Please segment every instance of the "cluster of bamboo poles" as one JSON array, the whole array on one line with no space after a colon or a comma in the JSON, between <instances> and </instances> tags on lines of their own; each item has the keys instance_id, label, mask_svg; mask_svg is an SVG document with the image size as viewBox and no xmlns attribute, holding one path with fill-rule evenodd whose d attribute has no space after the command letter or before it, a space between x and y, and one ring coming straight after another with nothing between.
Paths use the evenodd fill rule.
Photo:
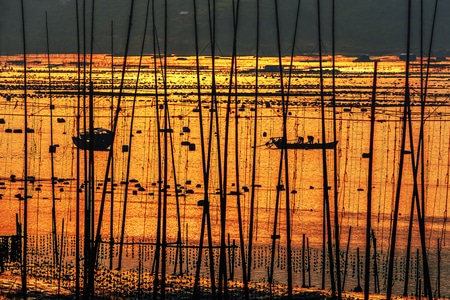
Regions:
<instances>
[{"instance_id":1,"label":"cluster of bamboo poles","mask_svg":"<svg viewBox=\"0 0 450 300\"><path fill-rule=\"evenodd\" d=\"M212 85L209 116L204 115L201 95L197 9L197 0L193 0L197 65L198 96L202 165L204 180L204 198L193 297L199 297L203 247L207 247L210 261L209 270L213 298L228 298L227 278L230 271L227 267L227 187L230 150L227 142L233 125L230 113L234 102L237 110L238 101L234 101L232 90L236 79L237 42L240 0L233 0L233 41L226 115L224 123L219 121L217 96L215 92L216 12L216 1L208 1L209 29L212 73L211 78ZM167 0L165 1L164 28L164 45L159 45L154 1L148 0L144 33L145 37L150 14L153 21L152 27L153 49L155 63L159 56L163 59L161 70L154 69L155 82L162 72L164 95L161 100L155 83L156 118L158 133L158 204L153 288L154 298L165 297L166 288L167 232L167 215L169 172L176 174L167 95L167 69L168 29ZM81 159L84 155L84 180L86 184L84 209L85 217L80 216L81 200L77 191L76 264L76 297L92 298L95 292L95 271L99 246L102 242L101 231L108 188L112 183L107 179L113 176L113 140L107 162L97 223L94 219L95 166L93 146L83 151L77 148L77 186L81 185ZM414 150L409 91L409 57L406 62L405 94L400 163L396 193L388 272L387 299L391 298L398 212L400 199L406 142L409 137L414 183L411 217L416 207L422 247L425 294L431 299L432 294L425 241L424 187L419 191L419 186L424 186L424 153L423 148L424 126L424 112L429 69L422 71L422 114L417 153ZM90 42L90 57L93 57L95 1L92 1L91 31L88 43L86 5L86 1L82 1L82 16L79 16L79 1L76 0L78 63L78 110L76 118L77 132L83 122L84 128L94 129L93 83L90 79L92 61L86 69L87 46ZM337 208L338 188L334 189L333 198L328 193L329 180L326 149L322 149L323 173L323 253L327 253L332 297L342 299L342 289L338 209L334 209L335 216L331 216L332 207ZM245 298L249 298L248 284L251 280L254 220L257 143L256 129L253 138L253 162L249 228L246 255L240 197L237 193L238 222ZM375 62L374 70L370 141L365 261L364 298L369 299L371 243L371 197L376 90L377 66ZM208 189L211 176L211 162L217 159L220 197L220 251L218 272L214 269L212 235ZM276 20L279 71L283 125L283 139L287 138L287 125L291 71L287 75L288 86L285 92L285 75L282 66L278 2L274 0L274 8ZM22 273L23 297L27 296L27 206L28 192L27 187L28 143L26 132L24 138L24 211ZM130 11L121 82L114 114L111 115L113 137L116 133L122 98L135 2L131 0ZM288 297L292 299L293 293L290 205L289 193L285 193L287 276ZM126 217L127 193L131 160L133 121L136 98L135 94L132 111L129 135L129 150L118 262L117 268L121 269ZM322 142L326 143L325 104L322 59L321 1L317 1L319 59L320 65L320 99L322 115ZM275 242L279 237L278 221L282 195L281 189L277 189L273 226L271 264L268 273L269 283L274 283ZM259 22L260 1L256 1L256 58L254 128L258 128L258 68L260 27ZM287 149L281 149L277 187L283 184L289 190L289 154ZM24 4L21 0L22 14L24 62L24 125L27 129L27 72ZM54 183L52 179L52 230L55 264L61 261L57 237ZM182 273L182 240L178 196L176 196L178 227L177 239L179 266ZM79 224L84 224L84 273L81 277L81 256L79 252L81 229ZM292 46L290 71L292 67L301 5L300 0L297 7L296 22ZM332 46L333 68L335 63L334 16L335 4L332 0ZM408 37L406 53L410 53L411 4L410 0L408 14ZM142 41L141 53L136 81L136 94L145 42L145 38ZM333 102L333 139L337 140L335 106ZM55 147L51 135L52 177L54 179L53 158ZM333 151L333 169L337 170L337 149ZM239 163L236 158L236 181L239 189ZM50 104L50 115L52 106L50 67L49 68ZM235 138L237 142L238 118L234 118ZM324 268L321 289L325 289L326 273ZM50 66L50 52L47 26L48 65ZM217 157L213 159L211 148L217 146ZM338 186L337 172L334 172L333 183ZM433 24L433 32L438 1L436 0ZM239 146L236 141L235 156L239 154ZM428 63L430 59L432 38L429 45ZM333 71L333 101L334 97L335 75ZM224 137L219 134L219 128L224 128ZM405 281L405 296L409 284ZM82 111L80 107L88 107L88 111ZM177 180L175 175L173 184L177 187ZM423 58L423 40L421 40L421 49ZM111 238L111 246L116 242ZM160 114L159 106L164 108ZM111 198L111 217L113 208ZM411 238L411 229L409 235L409 245ZM205 234L208 242L205 246ZM111 42L112 54L114 46Z\"/></svg>"}]
</instances>

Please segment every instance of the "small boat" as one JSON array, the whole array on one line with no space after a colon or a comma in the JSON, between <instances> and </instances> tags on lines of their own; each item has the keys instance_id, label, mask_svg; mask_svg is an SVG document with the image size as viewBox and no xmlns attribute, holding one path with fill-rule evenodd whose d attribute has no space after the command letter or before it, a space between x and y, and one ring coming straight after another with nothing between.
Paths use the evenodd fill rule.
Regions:
<instances>
[{"instance_id":1,"label":"small boat","mask_svg":"<svg viewBox=\"0 0 450 300\"><path fill-rule=\"evenodd\" d=\"M268 147L276 146L279 149L302 149L306 150L313 149L334 149L339 141L335 141L326 143L314 142L312 137L310 135L307 142L303 142L303 138L300 137L297 142L289 142L285 141L283 137L281 137L271 138L266 144L267 148Z\"/></svg>"},{"instance_id":2,"label":"small boat","mask_svg":"<svg viewBox=\"0 0 450 300\"><path fill-rule=\"evenodd\" d=\"M86 130L80 133L78 137L72 137L74 144L79 148L89 150L92 141L93 146L93 150L98 151L103 151L108 150L113 141L113 132L107 129L101 128L93 128L93 137L91 138L90 130Z\"/></svg>"}]
</instances>

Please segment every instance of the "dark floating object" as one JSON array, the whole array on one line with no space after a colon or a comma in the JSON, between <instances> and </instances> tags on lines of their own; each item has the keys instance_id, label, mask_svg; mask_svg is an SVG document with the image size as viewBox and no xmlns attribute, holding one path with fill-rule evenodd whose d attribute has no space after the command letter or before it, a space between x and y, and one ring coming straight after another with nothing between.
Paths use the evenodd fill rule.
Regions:
<instances>
[{"instance_id":1,"label":"dark floating object","mask_svg":"<svg viewBox=\"0 0 450 300\"><path fill-rule=\"evenodd\" d=\"M364 191L364 189L362 188L357 188L357 191Z\"/></svg>"},{"instance_id":2,"label":"dark floating object","mask_svg":"<svg viewBox=\"0 0 450 300\"><path fill-rule=\"evenodd\" d=\"M204 200L200 200L197 202L197 206L205 206L206 201Z\"/></svg>"},{"instance_id":3,"label":"dark floating object","mask_svg":"<svg viewBox=\"0 0 450 300\"><path fill-rule=\"evenodd\" d=\"M285 189L284 185L282 184L281 184L277 186L277 190L280 191L284 191Z\"/></svg>"},{"instance_id":4,"label":"dark floating object","mask_svg":"<svg viewBox=\"0 0 450 300\"><path fill-rule=\"evenodd\" d=\"M27 133L33 133L36 131L32 128L27 128L26 132L27 130Z\"/></svg>"},{"instance_id":5,"label":"dark floating object","mask_svg":"<svg viewBox=\"0 0 450 300\"><path fill-rule=\"evenodd\" d=\"M104 151L109 148L113 141L113 132L109 130L102 128L94 128L92 138L91 135L90 130L87 130L81 133L80 133L79 137L72 137L73 142L78 148L83 149L89 150L92 142L93 150L98 151Z\"/></svg>"},{"instance_id":6,"label":"dark floating object","mask_svg":"<svg viewBox=\"0 0 450 300\"><path fill-rule=\"evenodd\" d=\"M6 123L4 119L5 118L0 118L0 124L5 124Z\"/></svg>"},{"instance_id":7,"label":"dark floating object","mask_svg":"<svg viewBox=\"0 0 450 300\"><path fill-rule=\"evenodd\" d=\"M22 133L23 132L22 129L13 129L13 133Z\"/></svg>"},{"instance_id":8,"label":"dark floating object","mask_svg":"<svg viewBox=\"0 0 450 300\"><path fill-rule=\"evenodd\" d=\"M271 138L266 144L267 147L272 147L274 144L277 148L282 149L302 149L306 150L313 149L334 149L339 141L335 141L326 143L318 143L320 142L315 143L313 142L313 138L308 137L308 142L302 142L304 141L299 139L299 141L290 143L286 141L285 141L283 137L279 137L275 138Z\"/></svg>"},{"instance_id":9,"label":"dark floating object","mask_svg":"<svg viewBox=\"0 0 450 300\"><path fill-rule=\"evenodd\" d=\"M160 131L158 132L165 133L173 133L173 129L172 128L168 128L166 129L162 128L158 130Z\"/></svg>"},{"instance_id":10,"label":"dark floating object","mask_svg":"<svg viewBox=\"0 0 450 300\"><path fill-rule=\"evenodd\" d=\"M195 151L196 148L195 144L191 143L189 145L189 151Z\"/></svg>"},{"instance_id":11,"label":"dark floating object","mask_svg":"<svg viewBox=\"0 0 450 300\"><path fill-rule=\"evenodd\" d=\"M57 118L57 123L65 123L66 122L64 118Z\"/></svg>"},{"instance_id":12,"label":"dark floating object","mask_svg":"<svg viewBox=\"0 0 450 300\"><path fill-rule=\"evenodd\" d=\"M188 133L190 132L190 128L185 126L184 128L183 126L183 132Z\"/></svg>"},{"instance_id":13,"label":"dark floating object","mask_svg":"<svg viewBox=\"0 0 450 300\"><path fill-rule=\"evenodd\" d=\"M122 152L128 152L129 150L129 146L127 145L122 145Z\"/></svg>"},{"instance_id":14,"label":"dark floating object","mask_svg":"<svg viewBox=\"0 0 450 300\"><path fill-rule=\"evenodd\" d=\"M6 131L4 132L8 133L12 133L12 129L8 128L4 130Z\"/></svg>"},{"instance_id":15,"label":"dark floating object","mask_svg":"<svg viewBox=\"0 0 450 300\"><path fill-rule=\"evenodd\" d=\"M362 158L370 158L371 157L370 153L363 153L362 156Z\"/></svg>"},{"instance_id":16,"label":"dark floating object","mask_svg":"<svg viewBox=\"0 0 450 300\"><path fill-rule=\"evenodd\" d=\"M55 145L50 145L49 148L49 153L56 153L56 148L60 146L57 144Z\"/></svg>"},{"instance_id":17,"label":"dark floating object","mask_svg":"<svg viewBox=\"0 0 450 300\"><path fill-rule=\"evenodd\" d=\"M142 130L137 130L136 132L137 134L141 134L142 132Z\"/></svg>"},{"instance_id":18,"label":"dark floating object","mask_svg":"<svg viewBox=\"0 0 450 300\"><path fill-rule=\"evenodd\" d=\"M280 239L280 235L278 234L274 235L271 235L271 239Z\"/></svg>"},{"instance_id":19,"label":"dark floating object","mask_svg":"<svg viewBox=\"0 0 450 300\"><path fill-rule=\"evenodd\" d=\"M293 190L292 189L291 194L297 194L297 190Z\"/></svg>"},{"instance_id":20,"label":"dark floating object","mask_svg":"<svg viewBox=\"0 0 450 300\"><path fill-rule=\"evenodd\" d=\"M183 141L182 140L181 145L188 146L190 145L190 142L188 141Z\"/></svg>"}]
</instances>

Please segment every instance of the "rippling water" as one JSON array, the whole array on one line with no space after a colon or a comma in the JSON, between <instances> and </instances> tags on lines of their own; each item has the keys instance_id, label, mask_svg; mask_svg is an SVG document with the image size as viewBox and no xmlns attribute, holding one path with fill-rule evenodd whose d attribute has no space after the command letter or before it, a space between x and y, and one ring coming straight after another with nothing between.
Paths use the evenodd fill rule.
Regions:
<instances>
[{"instance_id":1,"label":"rippling water","mask_svg":"<svg viewBox=\"0 0 450 300\"><path fill-rule=\"evenodd\" d=\"M295 278L295 283L301 286L303 234L308 240L311 254L312 285L320 286L323 209L323 160L321 150L288 150L289 178L281 177L282 191L277 195L281 150L265 146L270 137L282 136L281 94L273 87L280 83L278 73L261 73L259 81L265 94L258 95L256 107L254 94L255 72L240 72L238 78L240 96L231 95L229 137L225 140L229 73L227 66L229 59L223 58L216 75L218 90L217 122L211 118L211 70L206 68L200 73L205 151L211 158L208 195L210 200L213 244L220 245L220 191L219 168L227 167L226 198L227 206L226 233L239 245L237 202L241 203L244 239L248 243L253 167L256 171L254 244L255 281L267 278L277 198L279 202L277 253L276 280L284 283L286 279L286 196L289 195ZM157 130L157 110L162 124L164 115L168 116L167 127L173 130L168 136L167 179L167 242L176 242L178 229L177 208L178 203L183 241L189 245L198 245L203 207L197 203L205 198L199 111L195 73L182 67L193 66L194 58L180 61L172 57L168 81L168 109L164 110L162 93L156 100L152 67L141 73L133 120L133 91L136 69L129 69L126 74L126 96L122 96L114 147L113 175L104 173L109 152L95 152L95 212L97 220L105 175L109 177L102 231L103 240L108 240L111 232L117 242L121 229L122 216L126 213L125 236L129 243L143 241L153 243L156 237L159 169L158 148L165 136ZM83 203L85 185L76 187L76 149L71 140L76 134L77 103L87 103L87 98L76 98L77 77L74 66L67 63L73 58L65 57L66 65L52 71L53 89L51 110L46 67L34 65L29 73L28 126L33 132L28 133L28 175L35 178L28 183L28 234L33 237L31 245L43 250L51 244L52 216L51 162L49 150L52 125L54 145L58 145L54 158L57 234L61 235L63 223L67 247L67 258L72 257L76 222L76 192L78 188ZM360 266L363 270L367 203L368 159L362 155L369 152L371 86L373 67L371 63L357 64L343 59L338 65L336 118L337 146L337 170L333 166L333 150L327 150L328 179L332 219L337 208L339 219L342 273L349 239L348 290L356 286L357 248L361 249ZM394 206L399 170L403 110L401 106L404 81L401 63L394 61L381 61L379 73L373 158L372 227L376 240L381 286L384 291ZM450 159L447 95L448 71L445 64L430 79L430 104L425 108L424 162L424 187L426 224L426 241L432 272L433 291L437 283L437 242L441 242L441 278L448 278L449 254L445 241ZM15 234L17 213L23 223L23 186L24 135L13 131L23 128L24 105L21 90L21 69L17 68L0 73L4 87L0 105L5 123L0 125L0 169L2 202L0 226L2 235ZM296 63L297 72L293 75L288 119L286 124L288 141L311 135L317 140L322 140L321 115L317 63L299 59ZM401 189L395 270L395 289L401 293L412 198L413 184L411 155L405 154ZM94 125L110 129L118 97L111 97L111 75L108 67L109 57L97 56L94 74ZM417 217L414 212L412 247L413 272L421 277L420 257L415 255L420 246ZM407 138L407 150L417 151L420 120L420 106L412 106L413 150ZM331 97L327 93L325 113L326 141L333 141L333 108L329 105ZM186 270L194 272L196 252L186 252ZM153 251L149 244L144 250L133 244L126 251L147 252L149 268ZM419 77L412 76L413 102L418 103ZM252 68L253 58L242 58L241 71ZM138 263L132 254L125 260L127 268L134 268ZM240 276L240 253L235 250L236 278ZM128 192L125 185L128 155L131 155ZM441 295L449 295L450 287L441 282ZM253 166L253 141L256 130L256 162ZM81 151L81 177L84 182L84 157ZM119 70L115 72L115 92L118 92ZM108 262L108 245L103 249L105 266ZM330 74L325 77L326 91L330 91ZM333 205L335 189L338 193L337 207ZM334 187L333 176L336 172L339 184ZM159 73L159 92L164 90ZM208 67L208 58L203 58L202 63ZM226 146L229 157L224 161ZM128 208L123 212L125 198ZM265 58L267 64L275 62ZM51 126L50 113L54 116Z\"/></svg>"}]
</instances>

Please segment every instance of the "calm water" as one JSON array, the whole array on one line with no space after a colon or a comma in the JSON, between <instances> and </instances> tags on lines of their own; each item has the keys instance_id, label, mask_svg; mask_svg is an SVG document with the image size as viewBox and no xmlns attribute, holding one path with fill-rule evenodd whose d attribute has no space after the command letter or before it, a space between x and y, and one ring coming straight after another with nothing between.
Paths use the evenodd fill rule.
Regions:
<instances>
[{"instance_id":1,"label":"calm water","mask_svg":"<svg viewBox=\"0 0 450 300\"><path fill-rule=\"evenodd\" d=\"M202 83L202 109L206 148L211 141L211 163L208 194L210 198L213 244L220 244L219 151L223 169L227 165L227 235L239 245L237 200L241 203L245 246L248 242L253 161L253 136L256 129L256 167L254 249L255 261L254 281L267 279L271 238L273 233L281 150L264 146L271 137L282 136L281 96L273 93L259 95L256 118L253 91L255 73L240 73L238 77L239 89L249 95L232 96L229 126L229 138L225 139L229 59L221 58L216 79L224 94L218 96L218 127L210 121L211 98L210 93L211 70L205 68L199 76ZM102 236L109 240L111 229L116 240L120 235L125 197L127 201L125 234L127 241L155 241L158 197L158 134L163 142L164 134L158 133L156 113L158 109L162 124L165 111L155 103L152 67L141 74L133 121L133 96L123 97L114 148L113 175L107 174L114 186L114 194L107 193ZM349 268L346 289L356 286L356 247L364 253L367 204L368 159L362 156L369 151L371 87L373 67L372 63L358 64L343 59L338 65L337 100L341 105L336 108L337 156L337 169L333 169L333 150L327 150L328 179L330 200L334 203L334 190L338 191L337 207L330 206L334 223L334 211L338 209L343 266L350 228ZM177 237L177 199L180 207L180 221L183 239L188 245L198 245L203 207L196 204L205 197L198 100L195 87L196 73L179 67L192 66L194 58L181 61L172 58L169 63L179 66L168 73L168 125L173 131L168 137L168 242L175 242ZM399 170L403 110L401 106L403 80L402 65L399 61L381 61L378 85L373 162L372 211L372 227L376 236L381 286L387 273L387 256L390 246L393 210ZM321 150L290 150L288 154L289 164L289 179L282 175L281 182L288 190L280 191L279 206L276 281L283 283L286 277L284 254L286 242L285 199L289 193L294 254L295 284L301 285L301 252L303 235L308 238L311 253L312 285L320 287L323 207L323 163ZM450 130L448 121L450 110L447 104L448 71L444 65L430 80L429 98L433 103L426 107L424 170L425 188L426 240L432 272L432 286L435 291L437 276L437 239L442 242L441 278L447 278L450 261L446 239L446 218L448 202L448 189ZM48 254L51 241L51 162L49 150L51 134L50 101L45 65L32 66L29 76L28 127L35 131L28 134L29 156L28 174L36 178L29 186L28 233L33 236L31 244ZM54 158L54 174L59 180L55 186L57 231L60 236L63 221L67 259L72 258L76 219L76 151L71 138L76 135L77 93L55 93L76 90L77 77L70 57L56 58L68 64L52 71L53 89L53 144L58 145ZM16 215L23 219L23 202L17 199L23 192L24 135L19 133L8 133L7 129L23 129L23 96L20 89L21 69L0 72L5 86L0 104L5 123L0 125L1 235L14 235ZM315 62L302 62L299 57L295 65L301 71L293 75L291 91L299 94L291 96L287 124L288 140L311 135L317 140L322 140L320 98L317 94L319 81ZM410 217L413 184L411 155L405 155L400 203L395 272L397 293L402 291L405 253ZM94 126L109 128L118 98L106 94L95 96ZM94 75L94 91L107 93L111 91L110 57L98 56ZM108 152L95 152L96 219L103 187ZM135 252L149 253L146 262L151 269L151 245L143 249L133 245L127 247L126 268L136 268ZM260 73L260 83L265 92L277 92L280 78L275 73ZM420 124L420 107L412 108L414 149L410 149L409 138L406 149L416 151ZM333 108L327 105L325 111L326 141L333 141ZM420 249L417 216L415 212L413 218L412 263L416 263L416 249ZM126 92L133 92L136 69L128 69L126 80ZM186 252L186 270L194 272L196 253ZM413 103L418 101L419 78L413 75ZM128 192L125 186L128 155L131 155ZM252 58L242 58L242 70L251 69ZM236 251L236 278L240 280L240 254ZM441 282L441 295L450 295L450 286ZM121 77L116 69L114 82L117 93ZM330 91L330 75L325 78L326 91ZM82 182L84 177L84 160L81 156ZM224 162L224 149L228 146L228 159ZM333 185L333 175L337 173L338 186ZM123 152L123 145L129 146L131 151ZM195 150L188 148L187 142L195 145ZM411 279L411 293L416 279ZM203 58L202 64L207 65L209 59ZM239 179L236 174L237 163L239 167ZM161 105L165 98L159 95ZM161 78L158 86L162 93Z\"/></svg>"}]
</instances>

